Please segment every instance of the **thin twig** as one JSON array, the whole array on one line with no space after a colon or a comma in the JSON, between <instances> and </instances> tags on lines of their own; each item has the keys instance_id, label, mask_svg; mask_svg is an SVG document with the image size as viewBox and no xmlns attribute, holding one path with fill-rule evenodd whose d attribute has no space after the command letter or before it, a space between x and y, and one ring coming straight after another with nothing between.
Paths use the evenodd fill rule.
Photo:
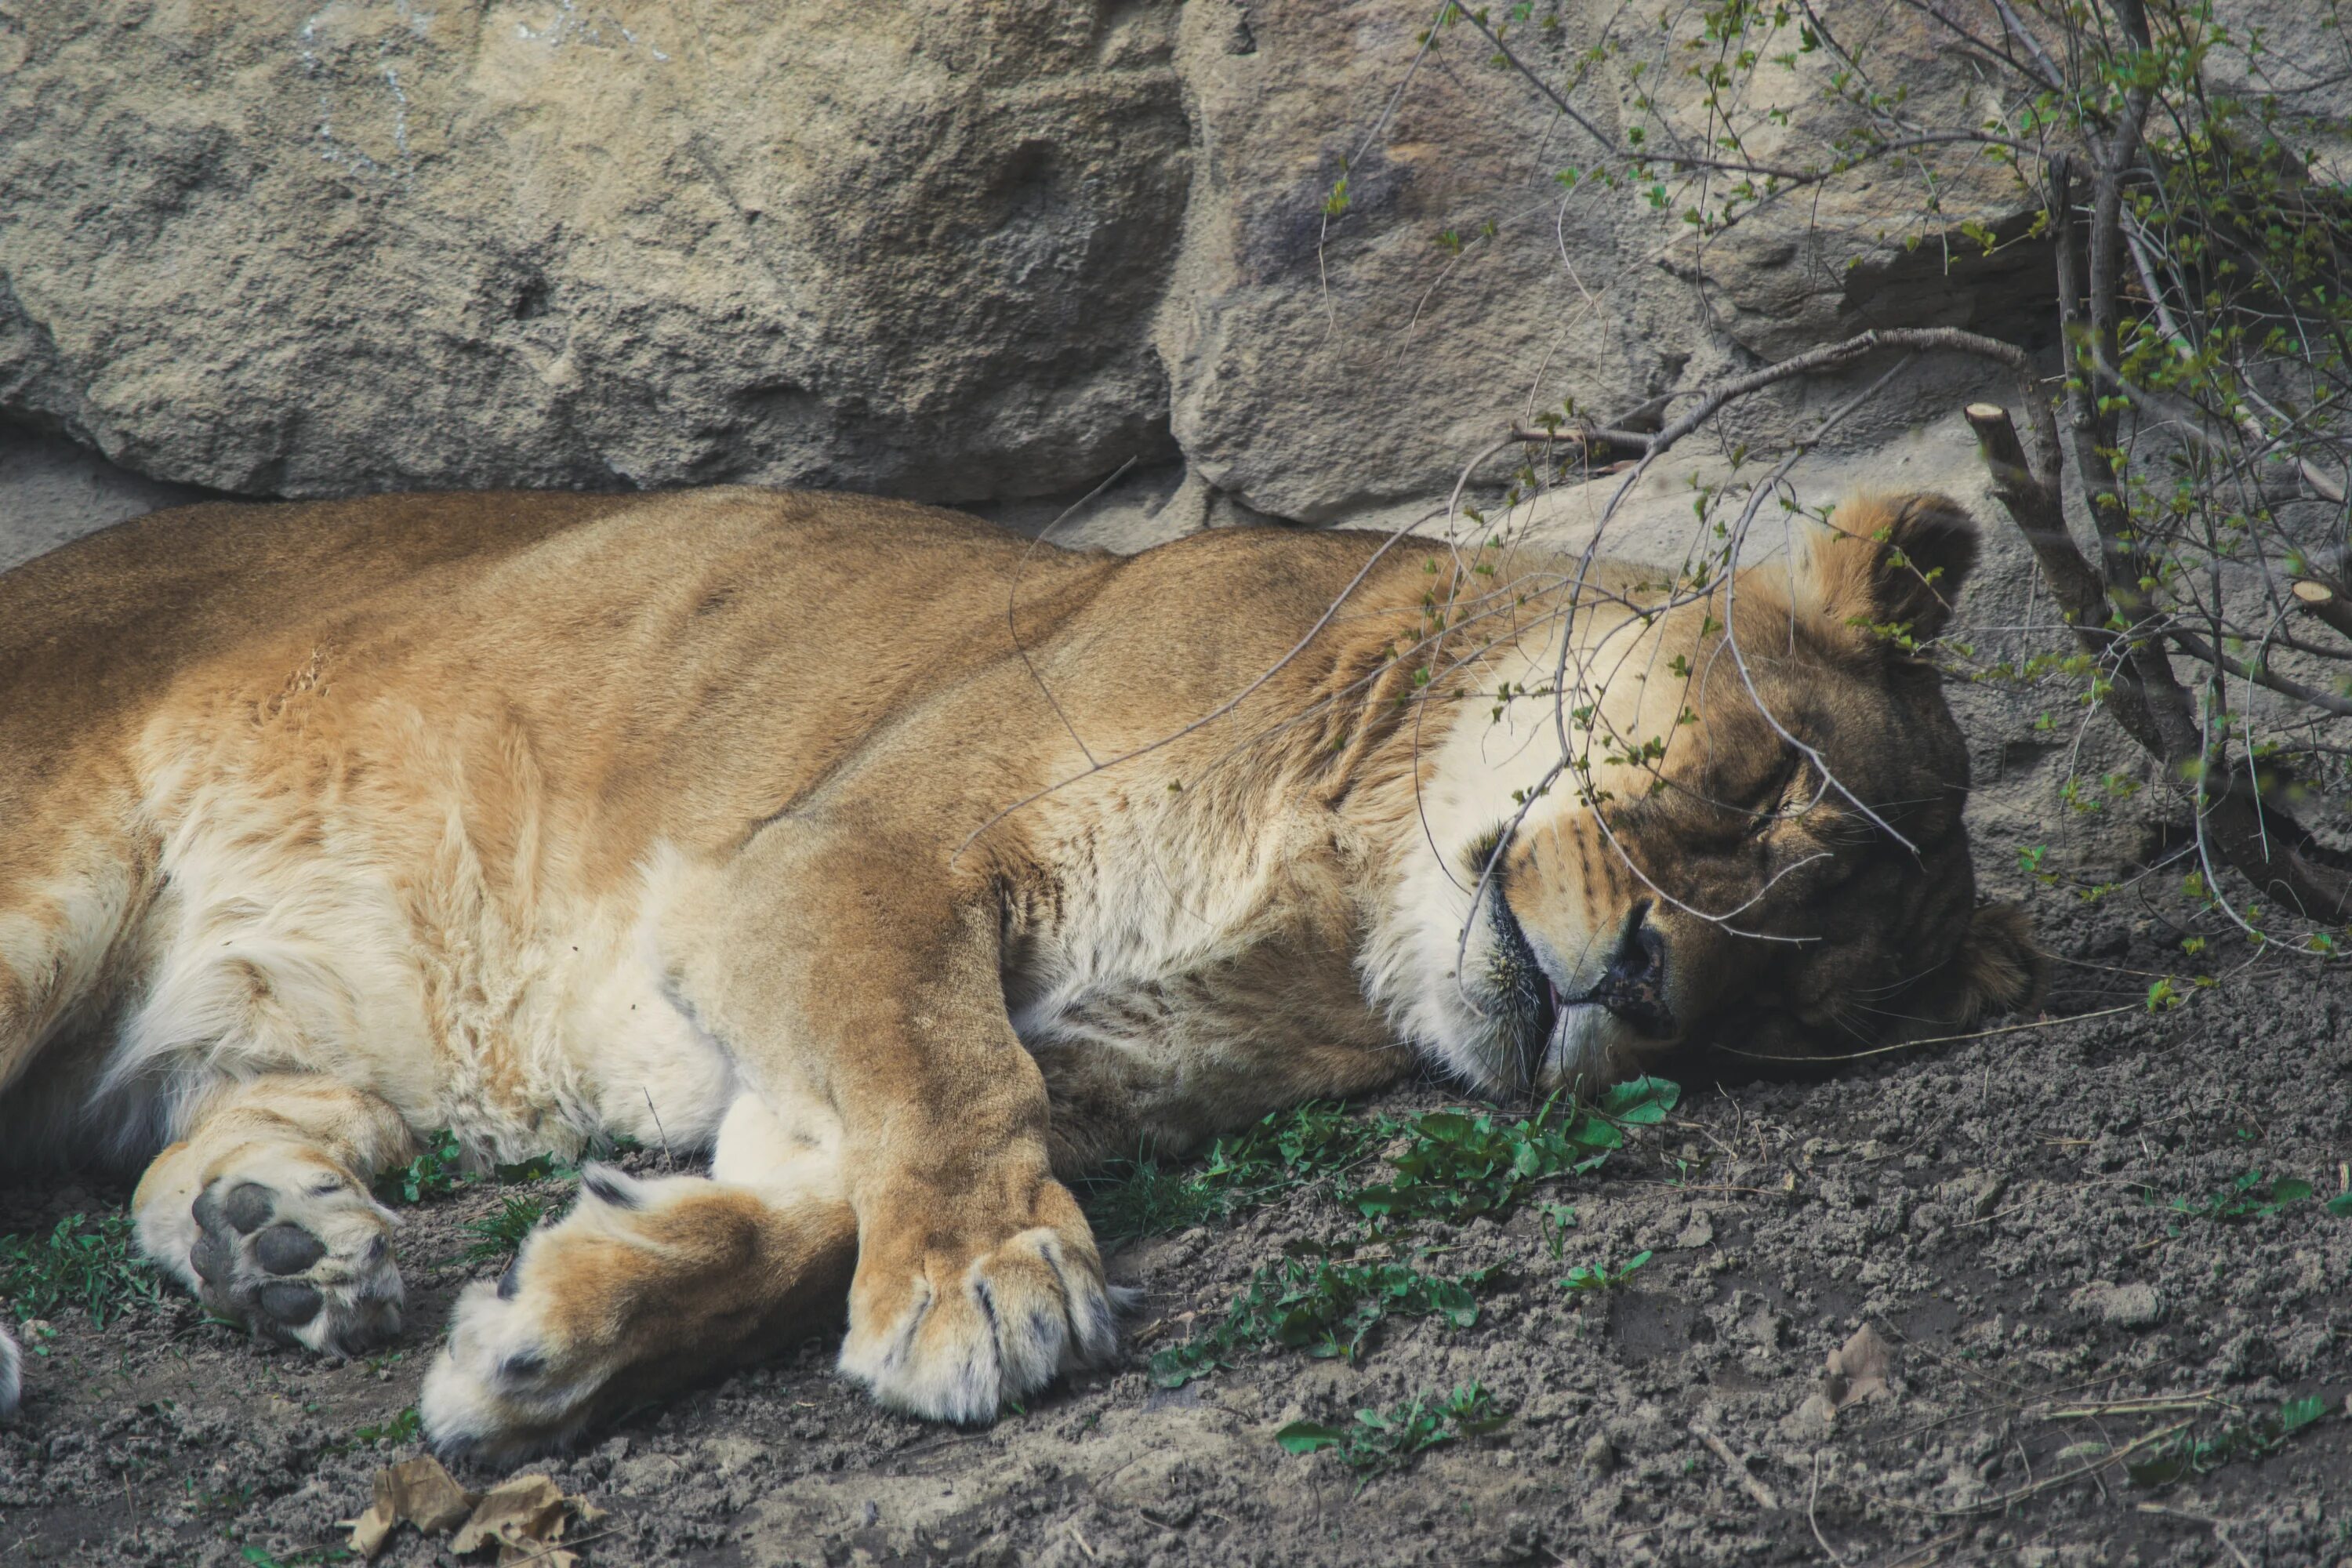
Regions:
<instances>
[{"instance_id":1,"label":"thin twig","mask_svg":"<svg viewBox=\"0 0 2352 1568\"><path fill-rule=\"evenodd\" d=\"M2144 1004L2135 1002L2106 1009L2053 1018L2044 1018L1958 1035L1916 1039L1857 1052L1836 1055L1780 1056L1740 1050L1728 1047L1717 1047L1727 1053L1759 1060L1805 1063L1846 1061L1926 1046L1961 1042L2040 1028L2054 1027L2144 1009Z\"/></svg>"},{"instance_id":2,"label":"thin twig","mask_svg":"<svg viewBox=\"0 0 2352 1568\"><path fill-rule=\"evenodd\" d=\"M1724 1463L1740 1487L1761 1507L1769 1511L1778 1511L1781 1505L1775 1493L1749 1472L1736 1452L1719 1436L1702 1425L1694 1422L1688 1429Z\"/></svg>"},{"instance_id":3,"label":"thin twig","mask_svg":"<svg viewBox=\"0 0 2352 1568\"><path fill-rule=\"evenodd\" d=\"M1822 1550L1839 1568L1844 1568L1845 1559L1830 1542L1818 1521L1817 1508L1820 1485L1821 1450L1815 1449L1812 1458L1811 1480L1808 1497L1807 1518L1812 1532Z\"/></svg>"}]
</instances>

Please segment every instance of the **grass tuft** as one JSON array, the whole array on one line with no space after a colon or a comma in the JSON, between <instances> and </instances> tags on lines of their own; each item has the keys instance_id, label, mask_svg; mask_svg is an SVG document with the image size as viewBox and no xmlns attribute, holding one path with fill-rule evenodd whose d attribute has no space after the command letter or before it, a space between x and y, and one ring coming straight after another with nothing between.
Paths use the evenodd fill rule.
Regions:
<instances>
[{"instance_id":1,"label":"grass tuft","mask_svg":"<svg viewBox=\"0 0 2352 1568\"><path fill-rule=\"evenodd\" d=\"M1223 1320L1206 1331L1154 1354L1150 1367L1155 1384L1174 1388L1233 1364L1242 1353L1289 1347L1318 1358L1360 1358L1378 1326L1390 1317L1440 1318L1454 1329L1473 1326L1480 1314L1475 1292L1489 1281L1493 1269L1448 1278L1426 1274L1402 1263L1343 1261L1307 1253L1255 1270L1249 1284L1234 1297Z\"/></svg>"},{"instance_id":2,"label":"grass tuft","mask_svg":"<svg viewBox=\"0 0 2352 1568\"><path fill-rule=\"evenodd\" d=\"M463 1231L476 1238L462 1256L468 1264L496 1263L502 1264L519 1250L523 1242L545 1216L547 1205L541 1198L518 1195L505 1198L497 1211L466 1223Z\"/></svg>"},{"instance_id":3,"label":"grass tuft","mask_svg":"<svg viewBox=\"0 0 2352 1568\"><path fill-rule=\"evenodd\" d=\"M1080 1184L1080 1194L1097 1238L1107 1246L1220 1221L1260 1205L1293 1191L1340 1174L1364 1160L1388 1136L1386 1121L1360 1119L1338 1103L1318 1101L1267 1116L1244 1134L1217 1140L1195 1164L1168 1166L1148 1156L1113 1162L1102 1173Z\"/></svg>"},{"instance_id":4,"label":"grass tuft","mask_svg":"<svg viewBox=\"0 0 2352 1568\"><path fill-rule=\"evenodd\" d=\"M152 1263L136 1256L132 1224L127 1213L68 1215L45 1234L0 1236L0 1300L8 1301L18 1317L29 1319L47 1317L64 1307L80 1307L96 1329L132 1310L158 1303L161 1282Z\"/></svg>"}]
</instances>

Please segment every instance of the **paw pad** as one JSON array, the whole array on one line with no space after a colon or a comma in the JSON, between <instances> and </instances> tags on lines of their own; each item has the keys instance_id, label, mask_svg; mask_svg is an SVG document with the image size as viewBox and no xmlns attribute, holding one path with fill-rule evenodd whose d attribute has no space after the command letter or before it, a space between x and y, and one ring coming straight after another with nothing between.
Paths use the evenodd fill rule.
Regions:
<instances>
[{"instance_id":1,"label":"paw pad","mask_svg":"<svg viewBox=\"0 0 2352 1568\"><path fill-rule=\"evenodd\" d=\"M208 1184L190 1206L198 1232L188 1256L204 1300L214 1310L270 1337L322 1351L352 1352L366 1349L399 1332L402 1284L383 1232L389 1220L351 1184L339 1180L283 1188L257 1180L224 1178Z\"/></svg>"}]
</instances>

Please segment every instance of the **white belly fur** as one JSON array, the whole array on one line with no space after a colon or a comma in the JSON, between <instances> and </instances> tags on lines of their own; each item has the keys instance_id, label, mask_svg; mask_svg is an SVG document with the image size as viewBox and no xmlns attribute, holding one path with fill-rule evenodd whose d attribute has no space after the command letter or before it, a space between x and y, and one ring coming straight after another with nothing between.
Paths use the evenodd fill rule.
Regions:
<instances>
[{"instance_id":1,"label":"white belly fur","mask_svg":"<svg viewBox=\"0 0 2352 1568\"><path fill-rule=\"evenodd\" d=\"M146 984L120 1027L100 1105L172 1139L183 1135L193 1105L217 1082L276 1072L318 1072L382 1096L416 1130L450 1128L469 1149L500 1161L577 1149L594 1132L680 1151L708 1149L738 1088L731 1062L667 996L651 932L661 909L691 872L676 854L656 854L621 893L596 900L563 897L541 887L526 899L498 895L454 822L421 876L313 832L297 847L280 823L239 799L236 811L198 802L164 837L160 897L139 943Z\"/></svg>"}]
</instances>

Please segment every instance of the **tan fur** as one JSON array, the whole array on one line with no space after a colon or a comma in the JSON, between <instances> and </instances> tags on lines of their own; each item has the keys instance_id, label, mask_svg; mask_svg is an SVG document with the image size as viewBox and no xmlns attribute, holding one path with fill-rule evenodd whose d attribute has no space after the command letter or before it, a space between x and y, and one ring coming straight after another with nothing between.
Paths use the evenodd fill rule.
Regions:
<instances>
[{"instance_id":1,"label":"tan fur","mask_svg":"<svg viewBox=\"0 0 2352 1568\"><path fill-rule=\"evenodd\" d=\"M1927 622L1957 590L1974 541L1948 501L1853 507L1802 564L1749 571L1710 600L1662 614L1643 573L1612 566L1571 587L1558 563L1342 532L1215 531L1125 560L1031 545L950 512L857 498L717 489L655 498L448 496L158 513L0 577L0 1144L13 1160L152 1159L135 1204L142 1243L218 1310L317 1349L350 1347L397 1327L398 1278L366 1182L424 1134L454 1128L477 1157L511 1159L614 1134L713 1155L713 1179L591 1173L582 1203L460 1302L423 1403L436 1441L510 1454L566 1438L609 1405L766 1352L847 1306L842 1367L902 1409L974 1421L1115 1344L1111 1303L1088 1226L1062 1180L1110 1153L1180 1146L1308 1097L1367 1090L1423 1054L1486 1090L1598 1081L1697 1044L1856 1031L1932 992L1949 1018L2023 1001L2037 962L2012 920L1975 911L1959 817L1967 764L1931 673L1851 623ZM1792 762L1750 691L1881 816L1884 826ZM1586 771L1559 775L1558 711L1543 683L1569 670ZM1612 762L1610 730L1665 737L1662 754ZM1748 673L1734 678L1722 622L1738 624Z\"/></svg>"}]
</instances>

